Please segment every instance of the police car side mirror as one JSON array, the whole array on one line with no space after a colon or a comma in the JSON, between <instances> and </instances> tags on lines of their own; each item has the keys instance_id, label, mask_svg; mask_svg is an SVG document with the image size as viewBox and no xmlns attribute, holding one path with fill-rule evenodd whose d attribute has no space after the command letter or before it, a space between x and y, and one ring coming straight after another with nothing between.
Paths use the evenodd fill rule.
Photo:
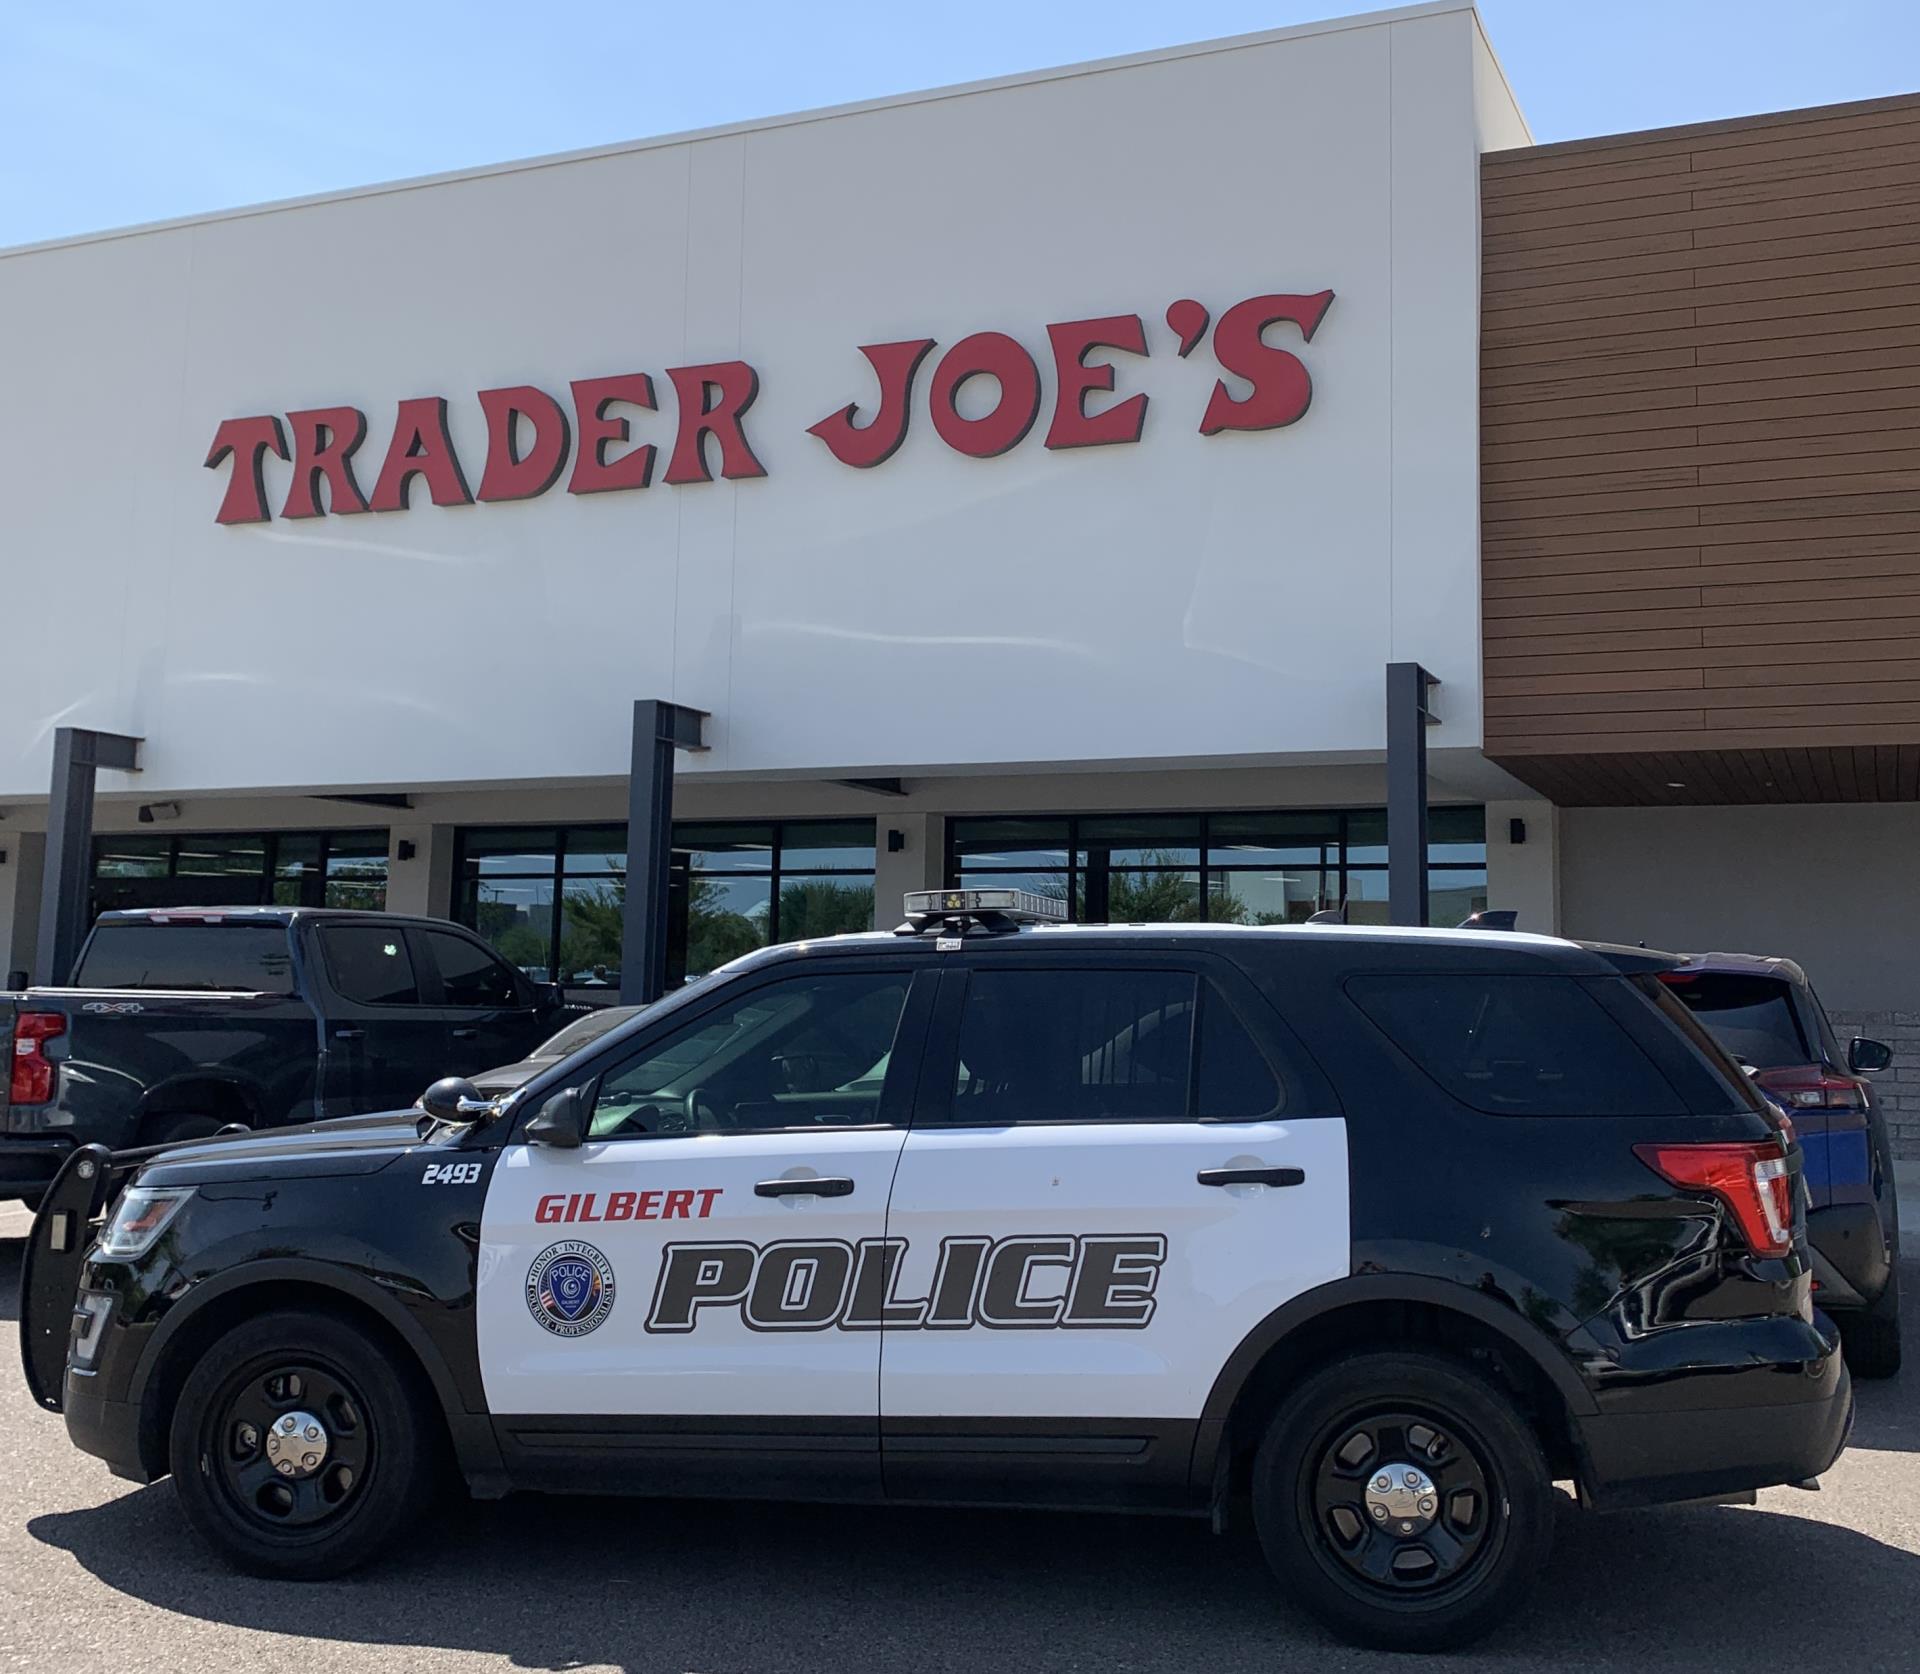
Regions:
<instances>
[{"instance_id":1,"label":"police car side mirror","mask_svg":"<svg viewBox=\"0 0 1920 1674\"><path fill-rule=\"evenodd\" d=\"M527 1142L556 1148L579 1148L587 1133L589 1107L585 1089L567 1088L553 1094L543 1104L538 1113L529 1120L523 1132Z\"/></svg>"},{"instance_id":2,"label":"police car side mirror","mask_svg":"<svg viewBox=\"0 0 1920 1674\"><path fill-rule=\"evenodd\" d=\"M445 1077L435 1082L421 1095L420 1106L430 1116L440 1121L451 1123L468 1123L492 1110L491 1102L483 1099L471 1082L459 1077Z\"/></svg>"}]
</instances>

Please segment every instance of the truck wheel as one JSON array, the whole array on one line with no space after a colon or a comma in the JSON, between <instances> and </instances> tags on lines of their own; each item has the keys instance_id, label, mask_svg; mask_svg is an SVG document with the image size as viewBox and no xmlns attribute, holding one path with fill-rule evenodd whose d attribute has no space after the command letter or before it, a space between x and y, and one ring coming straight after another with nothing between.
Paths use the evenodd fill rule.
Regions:
<instances>
[{"instance_id":1,"label":"truck wheel","mask_svg":"<svg viewBox=\"0 0 1920 1674\"><path fill-rule=\"evenodd\" d=\"M143 1127L139 1143L143 1146L184 1143L213 1137L226 1124L216 1117L204 1115L162 1115L149 1118Z\"/></svg>"},{"instance_id":2,"label":"truck wheel","mask_svg":"<svg viewBox=\"0 0 1920 1674\"><path fill-rule=\"evenodd\" d=\"M1899 1264L1896 1258L1880 1296L1867 1308L1839 1317L1845 1360L1853 1376L1867 1380L1895 1377L1902 1365Z\"/></svg>"},{"instance_id":3,"label":"truck wheel","mask_svg":"<svg viewBox=\"0 0 1920 1674\"><path fill-rule=\"evenodd\" d=\"M324 1312L284 1311L249 1319L206 1350L182 1388L170 1430L170 1464L186 1519L204 1540L236 1567L255 1575L302 1580L334 1577L365 1563L396 1537L421 1508L430 1485L432 1418L415 1387L383 1349L354 1327Z\"/></svg>"},{"instance_id":4,"label":"truck wheel","mask_svg":"<svg viewBox=\"0 0 1920 1674\"><path fill-rule=\"evenodd\" d=\"M1483 1635L1518 1607L1544 1566L1553 1531L1555 1497L1539 1439L1506 1394L1463 1362L1412 1350L1354 1355L1316 1372L1282 1402L1256 1454L1251 1487L1256 1529L1271 1569L1302 1605L1344 1639L1400 1652L1459 1648Z\"/></svg>"}]
</instances>

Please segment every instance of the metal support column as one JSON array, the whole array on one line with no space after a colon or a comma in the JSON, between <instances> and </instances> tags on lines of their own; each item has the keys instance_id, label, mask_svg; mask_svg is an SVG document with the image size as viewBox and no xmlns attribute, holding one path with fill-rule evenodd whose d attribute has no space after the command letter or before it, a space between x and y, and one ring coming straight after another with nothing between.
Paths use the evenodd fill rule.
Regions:
<instances>
[{"instance_id":1,"label":"metal support column","mask_svg":"<svg viewBox=\"0 0 1920 1674\"><path fill-rule=\"evenodd\" d=\"M627 1004L649 1003L665 994L667 980L669 897L672 850L672 802L675 750L704 750L703 726L707 713L661 700L641 700L634 703L627 844L627 880L623 911L621 1002Z\"/></svg>"},{"instance_id":2,"label":"metal support column","mask_svg":"<svg viewBox=\"0 0 1920 1674\"><path fill-rule=\"evenodd\" d=\"M53 986L68 982L88 928L92 875L92 835L96 769L104 767L137 772L140 738L79 728L61 727L55 733L49 814L34 979Z\"/></svg>"},{"instance_id":3,"label":"metal support column","mask_svg":"<svg viewBox=\"0 0 1920 1674\"><path fill-rule=\"evenodd\" d=\"M1427 757L1426 729L1437 720L1429 705L1429 690L1439 682L1416 662L1386 665L1388 817L1388 893L1390 922L1397 926L1426 926L1429 917Z\"/></svg>"}]
</instances>

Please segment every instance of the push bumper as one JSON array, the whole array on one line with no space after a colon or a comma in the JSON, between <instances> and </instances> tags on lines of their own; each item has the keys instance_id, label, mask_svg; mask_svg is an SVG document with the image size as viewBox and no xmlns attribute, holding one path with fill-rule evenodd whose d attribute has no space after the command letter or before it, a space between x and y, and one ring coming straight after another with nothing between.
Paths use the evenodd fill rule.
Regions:
<instances>
[{"instance_id":1,"label":"push bumper","mask_svg":"<svg viewBox=\"0 0 1920 1674\"><path fill-rule=\"evenodd\" d=\"M1655 1379L1638 1388L1616 1388L1601 1395L1601 1412L1578 1420L1579 1440L1586 1460L1582 1495L1595 1509L1608 1510L1725 1496L1760 1488L1807 1481L1827 1471L1844 1448L1854 1417L1853 1392L1834 1327L1796 1322L1806 1357L1765 1362L1727 1360L1715 1371L1696 1365L1683 1375ZM1709 1332L1738 1332L1732 1322L1698 1328Z\"/></svg>"}]
</instances>

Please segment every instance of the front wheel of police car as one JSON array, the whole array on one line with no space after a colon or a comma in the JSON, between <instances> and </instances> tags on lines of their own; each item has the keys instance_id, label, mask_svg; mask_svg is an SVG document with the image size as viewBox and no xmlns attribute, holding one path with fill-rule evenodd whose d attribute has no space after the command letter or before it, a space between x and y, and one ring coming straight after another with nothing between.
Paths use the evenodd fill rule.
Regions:
<instances>
[{"instance_id":1,"label":"front wheel of police car","mask_svg":"<svg viewBox=\"0 0 1920 1674\"><path fill-rule=\"evenodd\" d=\"M1553 1530L1554 1499L1548 1466L1535 1434L1509 1398L1467 1364L1437 1355L1409 1352L1358 1354L1311 1376L1281 1404L1256 1454L1252 1483L1254 1520L1269 1563L1290 1594L1344 1638L1390 1651L1439 1651L1467 1644L1515 1610L1543 1567Z\"/></svg>"},{"instance_id":2,"label":"front wheel of police car","mask_svg":"<svg viewBox=\"0 0 1920 1674\"><path fill-rule=\"evenodd\" d=\"M322 1312L283 1311L251 1319L215 1341L186 1380L176 1407L170 1437L170 1465L185 1514L197 1533L236 1566L258 1575L291 1580L335 1577L365 1562L401 1532L425 1502L430 1482L429 1421L419 1393L381 1347L347 1323Z\"/></svg>"}]
</instances>

